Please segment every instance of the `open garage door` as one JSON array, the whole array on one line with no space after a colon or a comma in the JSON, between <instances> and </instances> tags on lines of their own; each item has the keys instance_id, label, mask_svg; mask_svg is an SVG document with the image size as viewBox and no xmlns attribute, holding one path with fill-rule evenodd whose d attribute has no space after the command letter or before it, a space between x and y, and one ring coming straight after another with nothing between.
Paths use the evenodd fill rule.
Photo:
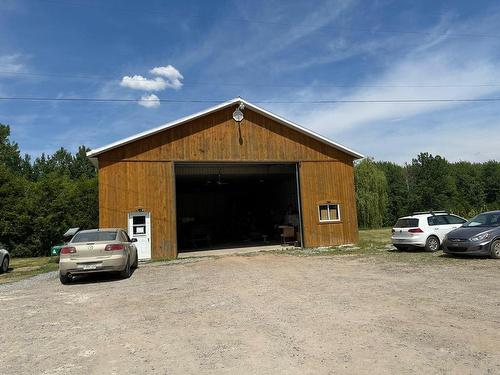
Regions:
<instances>
[{"instance_id":1,"label":"open garage door","mask_svg":"<svg viewBox=\"0 0 500 375\"><path fill-rule=\"evenodd\" d=\"M196 251L207 249L232 248L278 244L284 242L301 246L301 223L296 164L215 164L198 163L194 164L175 164L176 186L177 235L179 252Z\"/></svg>"}]
</instances>

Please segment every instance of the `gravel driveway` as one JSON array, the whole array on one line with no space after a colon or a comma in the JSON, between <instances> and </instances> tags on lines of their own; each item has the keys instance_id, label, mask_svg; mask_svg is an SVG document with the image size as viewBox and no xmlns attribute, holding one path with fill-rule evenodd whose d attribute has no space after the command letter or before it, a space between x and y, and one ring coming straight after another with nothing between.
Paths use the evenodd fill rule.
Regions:
<instances>
[{"instance_id":1,"label":"gravel driveway","mask_svg":"<svg viewBox=\"0 0 500 375\"><path fill-rule=\"evenodd\" d=\"M364 374L500 373L500 262L484 259L443 265L429 264L414 266L400 262L380 261L373 257L305 257L265 254L253 256L231 256L142 265L127 281L100 277L63 287L54 275L0 288L1 373L6 374L201 374L209 373L246 374L318 374L341 373Z\"/></svg>"}]
</instances>

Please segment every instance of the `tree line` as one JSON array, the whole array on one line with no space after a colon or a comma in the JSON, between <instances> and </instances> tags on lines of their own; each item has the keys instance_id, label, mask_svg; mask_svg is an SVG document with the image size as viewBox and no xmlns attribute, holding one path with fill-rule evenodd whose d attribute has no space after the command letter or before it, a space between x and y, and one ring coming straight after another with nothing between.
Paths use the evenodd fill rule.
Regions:
<instances>
[{"instance_id":1,"label":"tree line","mask_svg":"<svg viewBox=\"0 0 500 375\"><path fill-rule=\"evenodd\" d=\"M420 153L416 158L403 166L390 162L382 162L371 159L365 159L355 164L355 184L359 227L364 228L375 228L393 225L399 217L408 215L416 211L439 210L446 210L466 218L470 218L483 211L500 209L500 162L492 160L482 163L474 163L463 161L452 163L440 156L427 153Z\"/></svg>"},{"instance_id":2,"label":"tree line","mask_svg":"<svg viewBox=\"0 0 500 375\"><path fill-rule=\"evenodd\" d=\"M0 242L15 256L40 256L49 254L51 246L61 242L61 236L69 227L94 228L98 226L98 184L96 170L86 156L87 148L81 145L74 155L62 147L51 155L43 154L33 160L30 156L21 154L18 144L10 140L10 127L0 124ZM398 217L407 215L414 211L431 210L446 210L468 218L482 211L500 208L500 164L497 160L481 163L459 162L451 163L439 155L434 156L427 153L421 153L410 163L402 166L391 162L382 162L365 159L355 164L355 184L359 226L363 228L375 228L393 225Z\"/></svg>"},{"instance_id":3,"label":"tree line","mask_svg":"<svg viewBox=\"0 0 500 375\"><path fill-rule=\"evenodd\" d=\"M95 228L98 224L98 187L96 171L86 156L88 149L81 145L75 155L62 148L51 155L42 154L34 160L28 155L21 155L18 144L10 140L10 127L0 124L0 242L15 256L40 256L49 254L51 246L61 242L63 233L70 227Z\"/></svg>"}]
</instances>

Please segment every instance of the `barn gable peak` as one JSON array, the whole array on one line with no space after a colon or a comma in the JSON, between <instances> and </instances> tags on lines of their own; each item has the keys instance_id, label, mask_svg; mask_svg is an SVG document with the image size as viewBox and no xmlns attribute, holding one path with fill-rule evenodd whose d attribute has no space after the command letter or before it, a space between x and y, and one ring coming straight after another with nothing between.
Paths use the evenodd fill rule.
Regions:
<instances>
[{"instance_id":1,"label":"barn gable peak","mask_svg":"<svg viewBox=\"0 0 500 375\"><path fill-rule=\"evenodd\" d=\"M98 155L133 142L150 136L171 128L179 126L217 111L233 106L235 107L235 112L233 115L236 121L239 115L237 112L239 110L244 112L244 108L247 108L279 123L295 130L318 141L343 152L358 160L365 157L357 152L331 140L309 129L303 127L280 116L270 112L258 106L247 101L240 96L207 109L179 119L117 141L102 147L92 150L87 153L88 157L95 160Z\"/></svg>"}]
</instances>

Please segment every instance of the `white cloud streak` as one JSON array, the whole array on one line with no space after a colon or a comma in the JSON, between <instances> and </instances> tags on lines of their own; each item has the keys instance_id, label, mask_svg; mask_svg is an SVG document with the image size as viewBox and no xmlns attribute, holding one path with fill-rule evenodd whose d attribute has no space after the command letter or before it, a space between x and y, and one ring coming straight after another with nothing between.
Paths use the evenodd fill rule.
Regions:
<instances>
[{"instance_id":1,"label":"white cloud streak","mask_svg":"<svg viewBox=\"0 0 500 375\"><path fill-rule=\"evenodd\" d=\"M124 76L122 79L120 84L121 86L137 90L148 91L161 91L167 88L167 83L162 78L158 77L153 79L149 79L144 77L140 75L136 75L132 76Z\"/></svg>"},{"instance_id":2,"label":"white cloud streak","mask_svg":"<svg viewBox=\"0 0 500 375\"><path fill-rule=\"evenodd\" d=\"M13 73L21 71L25 66L20 60L21 60L21 55L19 54L11 54L9 55L4 55L0 56L0 70L4 71L13 72Z\"/></svg>"},{"instance_id":3,"label":"white cloud streak","mask_svg":"<svg viewBox=\"0 0 500 375\"><path fill-rule=\"evenodd\" d=\"M432 53L420 58L412 57L396 63L376 80L365 84L379 87L366 87L357 89L341 98L345 100L382 100L405 99L469 99L478 98L499 91L499 86L473 86L478 83L500 82L500 73L494 64L484 60L472 62L459 66L453 57L445 52L441 54ZM337 132L373 123L388 122L398 119L403 120L427 113L459 106L462 103L431 103L371 103L341 104L331 107L316 110L307 114L304 120L320 132ZM404 87L405 83L409 85L421 86L430 85L439 87ZM322 96L330 95L323 92Z\"/></svg>"},{"instance_id":4,"label":"white cloud streak","mask_svg":"<svg viewBox=\"0 0 500 375\"><path fill-rule=\"evenodd\" d=\"M477 103L341 103L323 106L273 106L272 110L352 148L378 159L400 162L409 161L420 152L438 153L452 160L468 160L481 161L500 158L499 137L490 136L500 131L499 111L496 103L485 104ZM306 89L294 92L286 99L293 100L323 100L328 99L351 100L428 99L473 99L500 96L500 80L498 40L486 39L453 38L452 34L469 33L487 33L497 17L479 17L454 26L447 19L444 26L439 24L429 31L429 35L412 48L407 48L402 37L399 50L393 45L395 52L387 56L377 56L378 72L374 71L370 78L356 82L358 87L344 88L312 85ZM486 118L486 111L495 111L495 115ZM470 108L477 108L477 111L463 111ZM391 38L395 44L397 39Z\"/></svg>"},{"instance_id":5,"label":"white cloud streak","mask_svg":"<svg viewBox=\"0 0 500 375\"><path fill-rule=\"evenodd\" d=\"M144 107L149 108L156 108L160 106L160 101L158 97L154 94L149 94L151 95L144 94L139 101L138 104Z\"/></svg>"}]
</instances>

